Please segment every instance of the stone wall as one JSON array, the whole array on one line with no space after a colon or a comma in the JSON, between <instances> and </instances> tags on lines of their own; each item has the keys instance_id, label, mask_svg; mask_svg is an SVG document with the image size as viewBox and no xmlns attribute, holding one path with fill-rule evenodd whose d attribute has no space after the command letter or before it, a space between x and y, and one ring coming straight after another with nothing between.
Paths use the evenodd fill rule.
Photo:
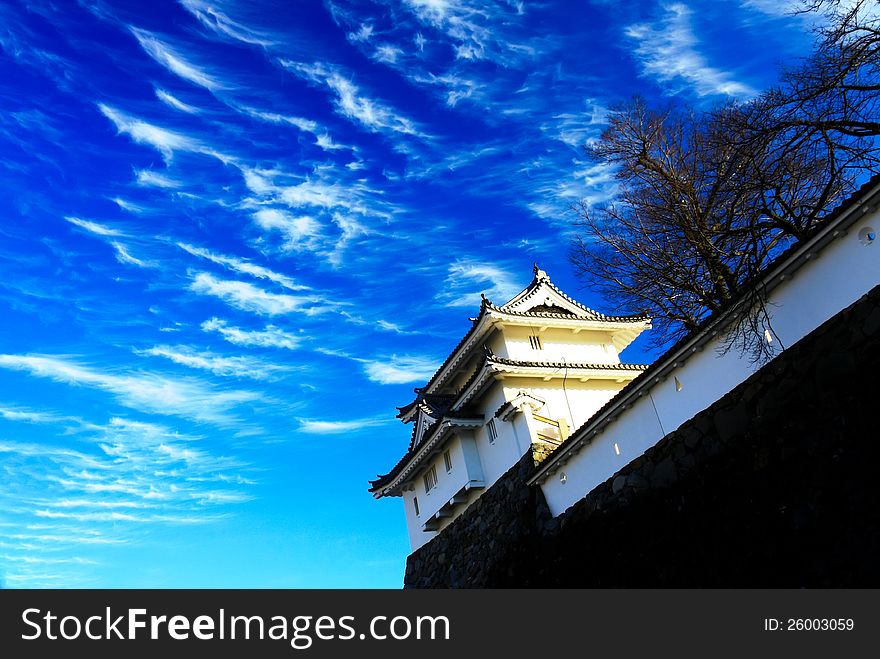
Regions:
<instances>
[{"instance_id":1,"label":"stone wall","mask_svg":"<svg viewBox=\"0 0 880 659\"><path fill-rule=\"evenodd\" d=\"M659 442L557 518L552 519L539 488L524 484L547 452L544 446L525 456L443 532L408 558L404 587L880 587L880 319L880 286L796 344L738 387Z\"/></svg>"}]
</instances>

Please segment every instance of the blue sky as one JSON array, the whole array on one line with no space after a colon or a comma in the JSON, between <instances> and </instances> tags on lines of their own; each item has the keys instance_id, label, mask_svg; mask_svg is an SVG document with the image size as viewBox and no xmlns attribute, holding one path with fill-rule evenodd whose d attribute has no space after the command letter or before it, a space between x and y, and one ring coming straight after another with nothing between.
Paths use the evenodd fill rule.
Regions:
<instances>
[{"instance_id":1,"label":"blue sky","mask_svg":"<svg viewBox=\"0 0 880 659\"><path fill-rule=\"evenodd\" d=\"M573 201L606 199L613 194L612 172L585 159L582 146L601 132L608 108L637 93L658 104L681 101L708 107L729 97L747 98L774 81L779 64L807 53L811 41L803 19L784 15L786 4L769 0L696 2L455 0L284 2L235 0L8 2L0 4L0 581L11 587L400 587L408 546L399 499L373 501L366 480L389 469L406 449L410 431L393 417L467 329L482 292L501 303L528 283L536 260L562 288L602 312L613 310L578 287L566 259ZM651 358L637 343L624 354L632 362Z\"/></svg>"}]
</instances>

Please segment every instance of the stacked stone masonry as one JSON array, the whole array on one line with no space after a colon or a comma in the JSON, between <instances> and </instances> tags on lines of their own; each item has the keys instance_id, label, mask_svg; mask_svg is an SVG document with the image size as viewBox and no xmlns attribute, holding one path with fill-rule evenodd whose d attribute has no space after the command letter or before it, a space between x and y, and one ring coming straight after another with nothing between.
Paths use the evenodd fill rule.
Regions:
<instances>
[{"instance_id":1,"label":"stacked stone masonry","mask_svg":"<svg viewBox=\"0 0 880 659\"><path fill-rule=\"evenodd\" d=\"M798 342L731 392L667 436L554 520L538 487L525 484L551 448L537 445L443 532L408 558L405 579L406 588L578 587L880 587L880 339L880 286Z\"/></svg>"}]
</instances>

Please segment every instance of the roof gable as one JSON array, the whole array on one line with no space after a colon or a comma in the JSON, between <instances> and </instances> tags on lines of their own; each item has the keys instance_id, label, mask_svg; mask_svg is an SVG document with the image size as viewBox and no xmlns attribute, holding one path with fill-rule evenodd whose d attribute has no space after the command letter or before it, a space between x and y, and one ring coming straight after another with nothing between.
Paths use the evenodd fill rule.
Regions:
<instances>
[{"instance_id":1,"label":"roof gable","mask_svg":"<svg viewBox=\"0 0 880 659\"><path fill-rule=\"evenodd\" d=\"M540 269L536 263L533 268L534 277L531 283L522 291L499 308L504 311L520 312L553 313L571 314L582 318L601 319L603 316L580 304L560 291L551 281L549 276L545 271Z\"/></svg>"}]
</instances>

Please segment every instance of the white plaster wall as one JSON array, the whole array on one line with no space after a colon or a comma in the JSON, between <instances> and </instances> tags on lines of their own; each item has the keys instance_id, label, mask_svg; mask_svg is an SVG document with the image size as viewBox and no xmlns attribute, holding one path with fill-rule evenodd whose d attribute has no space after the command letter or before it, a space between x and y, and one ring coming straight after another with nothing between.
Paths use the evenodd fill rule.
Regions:
<instances>
[{"instance_id":1,"label":"white plaster wall","mask_svg":"<svg viewBox=\"0 0 880 659\"><path fill-rule=\"evenodd\" d=\"M490 443L487 428L483 426L475 432L476 444L484 472L487 487L508 470L525 452L529 448L531 441L527 433L523 433L520 429L509 422L504 422L499 419L495 419L495 424L498 436L494 443ZM504 388L495 382L483 397L480 410L487 422L494 417L494 413L506 400Z\"/></svg>"},{"instance_id":2,"label":"white plaster wall","mask_svg":"<svg viewBox=\"0 0 880 659\"><path fill-rule=\"evenodd\" d=\"M584 383L577 379L568 378L564 392L561 386L561 378L547 382L540 379L522 378L510 378L504 381L509 398L513 398L519 390L526 390L544 400L546 404L536 413L554 419L565 418L572 432L582 425L623 387L625 383L617 383L612 380L590 380Z\"/></svg>"},{"instance_id":3,"label":"white plaster wall","mask_svg":"<svg viewBox=\"0 0 880 659\"><path fill-rule=\"evenodd\" d=\"M501 331L495 330L485 343L492 351L495 354L502 357L510 357L508 350L508 345Z\"/></svg>"},{"instance_id":4,"label":"white plaster wall","mask_svg":"<svg viewBox=\"0 0 880 659\"><path fill-rule=\"evenodd\" d=\"M403 495L408 531L413 550L431 539L437 532L422 531L422 525L444 505L468 482L473 479L483 480L479 461L475 462L476 453L473 449L474 438L469 431L463 431L461 436L456 435L450 438L445 445L445 450L449 450L453 469L447 473L442 451L432 458L411 482L414 486L414 491L405 491ZM429 493L425 493L423 475L433 464L437 474L437 484ZM418 497L420 514L416 517L412 499Z\"/></svg>"},{"instance_id":5,"label":"white plaster wall","mask_svg":"<svg viewBox=\"0 0 880 659\"><path fill-rule=\"evenodd\" d=\"M505 348L504 353L494 349L496 354L518 360L529 361L545 361L550 362L565 361L571 363L619 363L618 353L612 343L611 335L607 332L583 331L576 333L567 329L551 329L541 332L537 326L533 329L528 327L509 326L504 328L504 338ZM528 338L534 335L540 338L543 349L539 350L533 349Z\"/></svg>"},{"instance_id":6,"label":"white plaster wall","mask_svg":"<svg viewBox=\"0 0 880 659\"><path fill-rule=\"evenodd\" d=\"M570 455L567 462L541 485L552 514L559 515L626 464L746 379L755 371L748 358L734 350L722 355L723 338L707 343L702 351L691 356L665 380L655 384L632 406L611 423L583 449ZM875 213L865 221L855 224L849 232L831 243L812 260L801 266L790 280L771 291L768 309L772 316L773 329L787 348L880 283L880 244L862 245L858 238L860 228L869 225L876 230L880 224L880 217ZM676 391L673 375L681 381L682 391ZM779 340L774 340L773 347L779 347ZM563 472L566 478L564 483L560 477ZM615 444L621 455L616 455Z\"/></svg>"},{"instance_id":7,"label":"white plaster wall","mask_svg":"<svg viewBox=\"0 0 880 659\"><path fill-rule=\"evenodd\" d=\"M435 533L422 531L421 526L426 518L421 507L423 497L420 497L418 492L408 491L404 491L402 496L409 540L412 549L414 550L423 545L435 535ZM413 498L418 497L421 512L420 516L416 517L413 506Z\"/></svg>"}]
</instances>

